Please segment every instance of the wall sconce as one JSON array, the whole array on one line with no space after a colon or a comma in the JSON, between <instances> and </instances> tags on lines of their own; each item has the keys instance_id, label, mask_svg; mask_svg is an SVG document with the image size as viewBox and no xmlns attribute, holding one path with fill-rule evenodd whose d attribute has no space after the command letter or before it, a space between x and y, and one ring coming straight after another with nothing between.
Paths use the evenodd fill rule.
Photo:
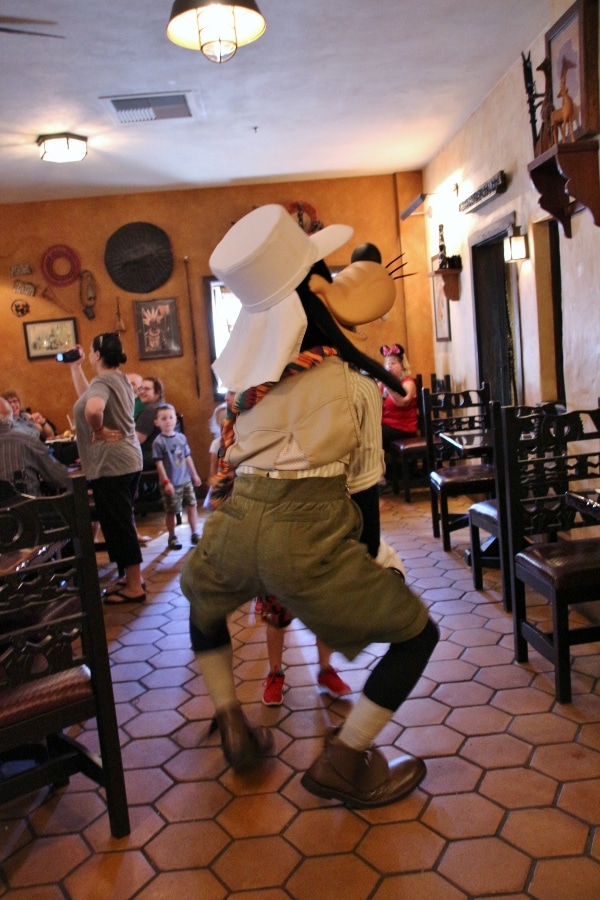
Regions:
<instances>
[{"instance_id":1,"label":"wall sconce","mask_svg":"<svg viewBox=\"0 0 600 900\"><path fill-rule=\"evenodd\" d=\"M523 260L529 258L527 234L519 234L520 230L517 226L513 226L510 230L514 233L509 233L504 240L504 258L505 262L509 262Z\"/></svg>"},{"instance_id":2,"label":"wall sconce","mask_svg":"<svg viewBox=\"0 0 600 900\"><path fill-rule=\"evenodd\" d=\"M217 63L225 62L232 58L239 46L243 46L257 40L265 31L266 23L254 0L234 0L227 2L220 0L174 0L167 29L167 37L174 43L188 49L200 50L209 61Z\"/></svg>"},{"instance_id":3,"label":"wall sconce","mask_svg":"<svg viewBox=\"0 0 600 900\"><path fill-rule=\"evenodd\" d=\"M37 142L40 149L40 158L45 161L60 163L80 161L86 157L87 153L87 137L79 136L69 133L62 133L51 135L42 135L38 137Z\"/></svg>"}]
</instances>

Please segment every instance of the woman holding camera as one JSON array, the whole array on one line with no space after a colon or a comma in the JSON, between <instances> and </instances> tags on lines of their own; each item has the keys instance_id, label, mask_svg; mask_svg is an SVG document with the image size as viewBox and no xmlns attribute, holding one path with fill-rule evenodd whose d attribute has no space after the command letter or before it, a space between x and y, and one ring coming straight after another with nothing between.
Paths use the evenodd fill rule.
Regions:
<instances>
[{"instance_id":1,"label":"woman holding camera","mask_svg":"<svg viewBox=\"0 0 600 900\"><path fill-rule=\"evenodd\" d=\"M71 364L72 377L79 398L74 405L74 415L79 453L83 469L93 493L97 517L102 529L110 559L116 563L125 576L121 588L105 593L103 602L114 605L131 602L143 602L146 598L141 578L141 554L134 520L133 501L142 467L141 449L136 437L133 417L134 397L133 390L125 374L118 368L127 360L118 333L103 333L93 339L87 360L97 374L89 383L82 369L84 350L79 346L79 358Z\"/></svg>"}]
</instances>

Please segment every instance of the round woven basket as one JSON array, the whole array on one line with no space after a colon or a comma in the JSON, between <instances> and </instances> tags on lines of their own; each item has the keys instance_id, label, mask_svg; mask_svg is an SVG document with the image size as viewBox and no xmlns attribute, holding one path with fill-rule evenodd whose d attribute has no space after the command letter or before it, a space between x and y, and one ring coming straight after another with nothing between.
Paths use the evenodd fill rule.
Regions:
<instances>
[{"instance_id":1,"label":"round woven basket","mask_svg":"<svg viewBox=\"0 0 600 900\"><path fill-rule=\"evenodd\" d=\"M134 222L123 226L111 235L106 244L104 261L107 270L114 283L122 289L132 293L149 293L162 286L171 276L173 268L173 254L168 236L162 229L150 223L142 222Z\"/></svg>"}]
</instances>

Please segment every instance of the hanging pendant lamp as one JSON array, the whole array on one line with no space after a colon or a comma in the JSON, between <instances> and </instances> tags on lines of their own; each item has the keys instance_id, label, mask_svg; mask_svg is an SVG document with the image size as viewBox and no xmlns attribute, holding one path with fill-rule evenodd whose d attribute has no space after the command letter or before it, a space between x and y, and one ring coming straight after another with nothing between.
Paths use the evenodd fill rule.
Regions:
<instances>
[{"instance_id":1,"label":"hanging pendant lamp","mask_svg":"<svg viewBox=\"0 0 600 900\"><path fill-rule=\"evenodd\" d=\"M189 49L200 50L209 61L217 63L225 62L232 58L239 46L243 46L257 40L265 31L266 23L254 0L235 0L235 2L222 2L222 0L174 0L166 35L173 43Z\"/></svg>"}]
</instances>

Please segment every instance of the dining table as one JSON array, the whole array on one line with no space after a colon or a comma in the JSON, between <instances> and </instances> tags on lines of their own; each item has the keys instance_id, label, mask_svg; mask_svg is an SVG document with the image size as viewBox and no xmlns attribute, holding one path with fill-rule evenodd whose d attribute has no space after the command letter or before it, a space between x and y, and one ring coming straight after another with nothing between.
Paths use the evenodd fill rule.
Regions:
<instances>
[{"instance_id":1,"label":"dining table","mask_svg":"<svg viewBox=\"0 0 600 900\"><path fill-rule=\"evenodd\" d=\"M565 494L565 502L570 506L582 513L591 516L596 520L600 521L600 488L597 489L568 490Z\"/></svg>"},{"instance_id":2,"label":"dining table","mask_svg":"<svg viewBox=\"0 0 600 900\"><path fill-rule=\"evenodd\" d=\"M46 441L45 444L49 451L56 460L67 466L73 466L79 457L77 442L75 436L60 436Z\"/></svg>"},{"instance_id":3,"label":"dining table","mask_svg":"<svg viewBox=\"0 0 600 900\"><path fill-rule=\"evenodd\" d=\"M487 462L491 462L493 458L493 435L491 429L486 429L474 431L447 432L441 431L439 435L440 440L450 449L451 449L461 457L465 458L470 457L480 457Z\"/></svg>"}]
</instances>

